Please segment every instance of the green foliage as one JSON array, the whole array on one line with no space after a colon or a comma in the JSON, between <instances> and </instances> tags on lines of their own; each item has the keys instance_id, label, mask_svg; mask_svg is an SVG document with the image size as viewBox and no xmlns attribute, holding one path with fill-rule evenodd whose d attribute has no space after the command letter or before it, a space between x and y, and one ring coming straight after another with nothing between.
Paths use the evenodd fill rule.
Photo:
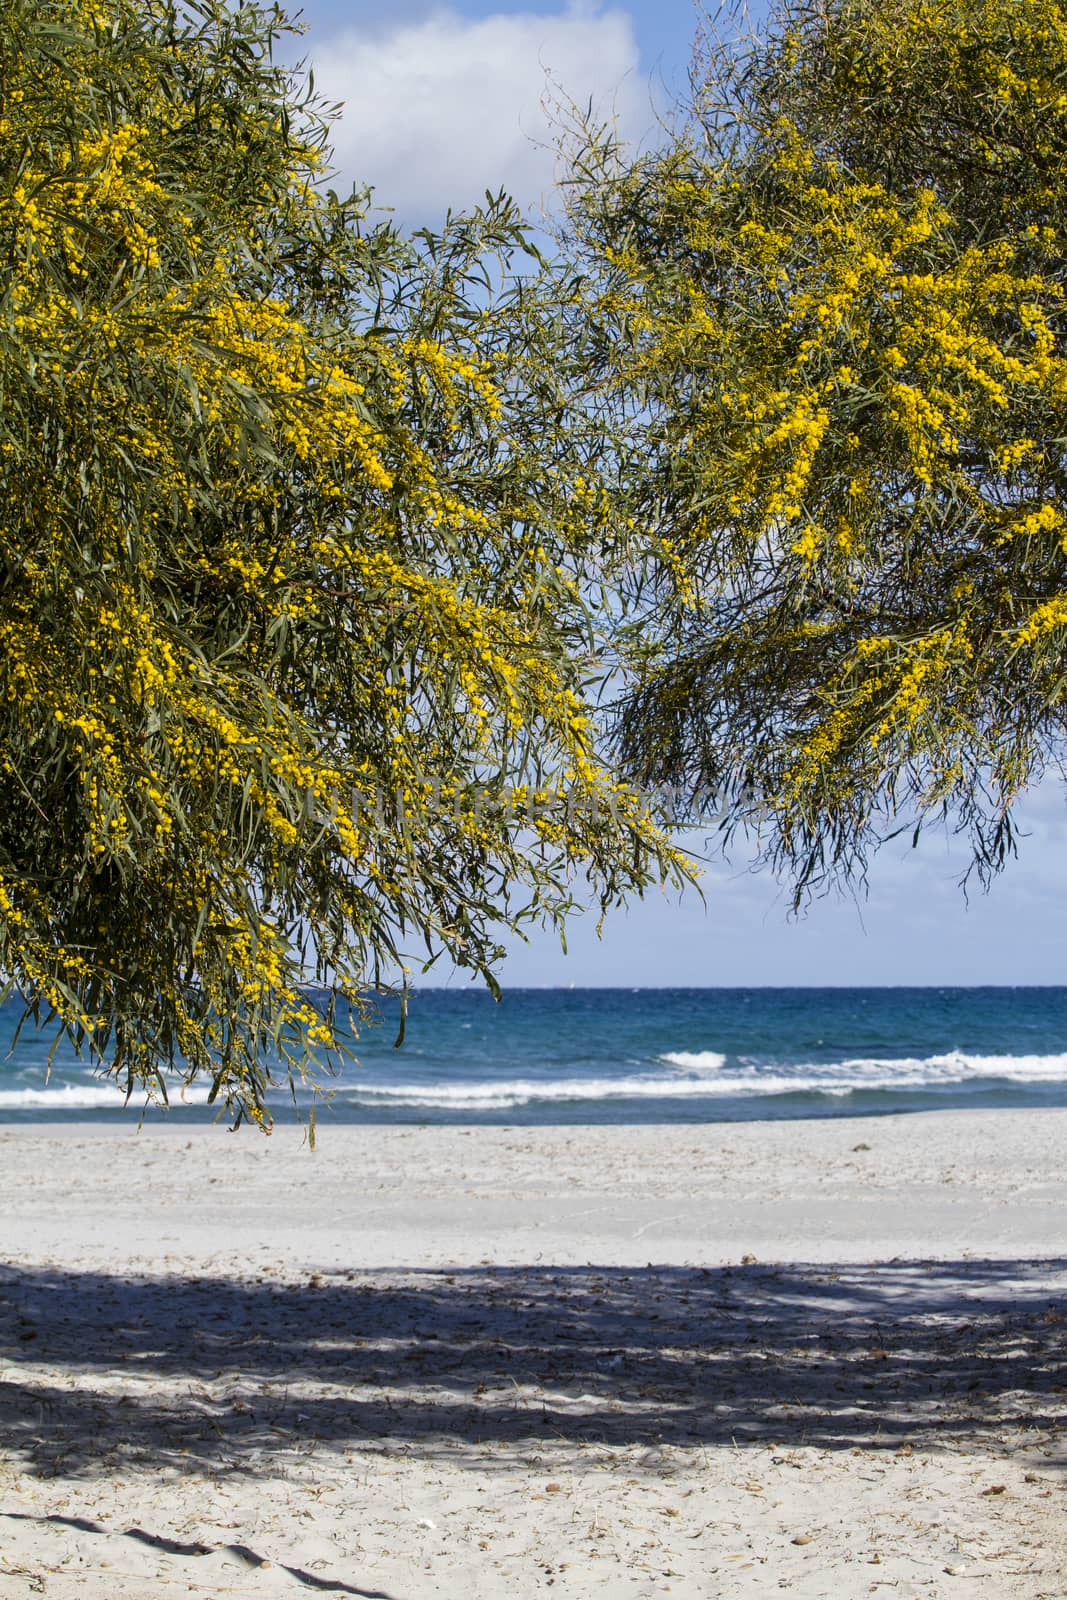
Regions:
<instances>
[{"instance_id":1,"label":"green foliage","mask_svg":"<svg viewBox=\"0 0 1067 1600\"><path fill-rule=\"evenodd\" d=\"M569 239L587 275L578 320L628 452L619 486L643 549L631 600L641 677L621 708L617 734L625 764L640 780L679 784L701 805L725 806L727 830L755 826L765 855L792 874L798 893L838 872L862 871L870 847L889 831L940 815L968 833L981 873L997 867L1012 847L1011 805L1021 788L1063 757L1067 623L1067 9L1051 0L804 0L781 11L765 36L733 46L708 43L697 63L693 111L666 146L629 163L604 138L585 137L572 170Z\"/></svg>"},{"instance_id":2,"label":"green foliage","mask_svg":"<svg viewBox=\"0 0 1067 1600\"><path fill-rule=\"evenodd\" d=\"M412 245L321 185L328 131L300 83L272 62L280 13L208 0L0 0L0 244L7 264L0 308L0 968L38 1016L51 1014L79 1045L136 1087L168 1067L208 1075L230 1109L262 1120L272 1062L294 1073L338 1048L332 1010L320 1016L304 986L317 981L358 1009L367 990L396 971L410 943L490 977L502 930L567 913L574 873L586 873L603 905L680 865L634 797L616 789L596 754L586 684L596 665L596 634L579 577L603 536L607 502L588 488L598 441L588 421L570 410L556 379L562 333L509 263L525 245L514 209L504 199Z\"/></svg>"}]
</instances>

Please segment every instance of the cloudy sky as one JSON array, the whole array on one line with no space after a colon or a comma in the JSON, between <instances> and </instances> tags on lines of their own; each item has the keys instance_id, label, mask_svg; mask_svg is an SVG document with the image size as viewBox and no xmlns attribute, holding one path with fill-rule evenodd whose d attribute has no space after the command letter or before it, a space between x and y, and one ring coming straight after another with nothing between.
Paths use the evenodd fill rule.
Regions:
<instances>
[{"instance_id":1,"label":"cloudy sky","mask_svg":"<svg viewBox=\"0 0 1067 1600\"><path fill-rule=\"evenodd\" d=\"M407 222L432 222L448 203L459 208L504 185L530 207L551 199L554 166L544 103L554 95L614 116L628 138L655 137L656 111L683 89L698 12L690 0L634 0L630 3L493 3L483 0L436 6L417 0L307 0L303 49L326 96L345 105L334 141L341 178L375 184L378 201ZM899 843L882 851L865 900L833 898L817 903L801 920L789 920L786 897L769 876L715 861L704 879L704 903L694 894L679 902L656 893L610 921L598 941L592 916L571 926L568 958L547 935L515 948L502 975L505 984L702 984L1047 983L1067 981L1063 908L1067 901L1067 810L1061 785L1047 784L1021 811L1030 836L988 896L975 892L968 905L956 885L967 861L950 840L931 834L916 852Z\"/></svg>"},{"instance_id":2,"label":"cloudy sky","mask_svg":"<svg viewBox=\"0 0 1067 1600\"><path fill-rule=\"evenodd\" d=\"M336 163L343 178L374 184L378 200L406 219L433 220L445 205L475 204L487 190L505 187L532 208L551 194L554 171L552 130L545 107L554 99L594 105L599 115L614 118L629 138L642 140L657 126L654 102L667 106L673 89L683 89L697 14L691 0L625 5L576 0L569 4L428 4L413 0L373 5L364 0L310 0L302 12L309 29L303 43L323 95L346 108L335 134Z\"/></svg>"}]
</instances>

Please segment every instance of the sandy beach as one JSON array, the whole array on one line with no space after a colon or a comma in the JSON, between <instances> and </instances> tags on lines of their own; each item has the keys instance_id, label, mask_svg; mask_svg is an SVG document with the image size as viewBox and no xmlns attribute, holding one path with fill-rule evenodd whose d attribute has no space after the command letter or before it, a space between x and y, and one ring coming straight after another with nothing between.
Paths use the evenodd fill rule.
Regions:
<instances>
[{"instance_id":1,"label":"sandy beach","mask_svg":"<svg viewBox=\"0 0 1067 1600\"><path fill-rule=\"evenodd\" d=\"M1067 1595L1065 1499L1067 1111L959 1111L874 1119L626 1128L322 1128L314 1154L291 1127L263 1137L219 1129L9 1125L0 1130L3 1237L0 1287L0 1596L95 1600L278 1595L576 1597L886 1596L1047 1597Z\"/></svg>"}]
</instances>

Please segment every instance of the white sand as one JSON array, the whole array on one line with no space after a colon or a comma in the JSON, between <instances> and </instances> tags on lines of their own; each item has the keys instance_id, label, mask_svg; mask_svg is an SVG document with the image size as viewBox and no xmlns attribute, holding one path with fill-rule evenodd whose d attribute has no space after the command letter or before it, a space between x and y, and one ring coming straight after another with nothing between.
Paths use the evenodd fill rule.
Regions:
<instances>
[{"instance_id":1,"label":"white sand","mask_svg":"<svg viewBox=\"0 0 1067 1600\"><path fill-rule=\"evenodd\" d=\"M90 1600L333 1594L421 1597L708 1597L1058 1597L1067 1596L1062 1424L1067 1405L1066 1111L949 1113L865 1120L627 1129L324 1129L312 1155L295 1129L261 1136L174 1126L159 1132L23 1126L0 1129L4 1265L0 1266L0 1596Z\"/></svg>"}]
</instances>

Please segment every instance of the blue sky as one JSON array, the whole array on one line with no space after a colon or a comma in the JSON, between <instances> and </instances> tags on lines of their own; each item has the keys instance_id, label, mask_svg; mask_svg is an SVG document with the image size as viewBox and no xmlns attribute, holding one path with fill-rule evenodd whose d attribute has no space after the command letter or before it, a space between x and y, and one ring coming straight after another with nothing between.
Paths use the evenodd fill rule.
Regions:
<instances>
[{"instance_id":1,"label":"blue sky","mask_svg":"<svg viewBox=\"0 0 1067 1600\"><path fill-rule=\"evenodd\" d=\"M577 103L590 99L632 139L655 137L655 111L683 89L698 12L690 0L635 0L631 4L466 3L434 5L412 0L373 5L366 0L307 0L303 48L326 95L347 104L336 134L339 171L346 180L374 182L378 200L407 222L433 221L445 205L476 202L487 187L507 186L528 206L551 202L553 162L543 108L547 76ZM798 921L787 917L788 900L769 875L746 872L744 861L711 864L704 882L704 898L652 895L608 921L598 941L593 915L572 924L567 958L549 934L515 946L501 975L505 984L698 984L1051 983L1067 981L1063 909L1067 901L1067 808L1061 786L1050 781L1025 802L1020 815L1030 837L988 896L975 891L968 905L957 886L967 858L953 842L931 833L916 852L897 842L878 857L866 899L832 897L817 903Z\"/></svg>"}]
</instances>

